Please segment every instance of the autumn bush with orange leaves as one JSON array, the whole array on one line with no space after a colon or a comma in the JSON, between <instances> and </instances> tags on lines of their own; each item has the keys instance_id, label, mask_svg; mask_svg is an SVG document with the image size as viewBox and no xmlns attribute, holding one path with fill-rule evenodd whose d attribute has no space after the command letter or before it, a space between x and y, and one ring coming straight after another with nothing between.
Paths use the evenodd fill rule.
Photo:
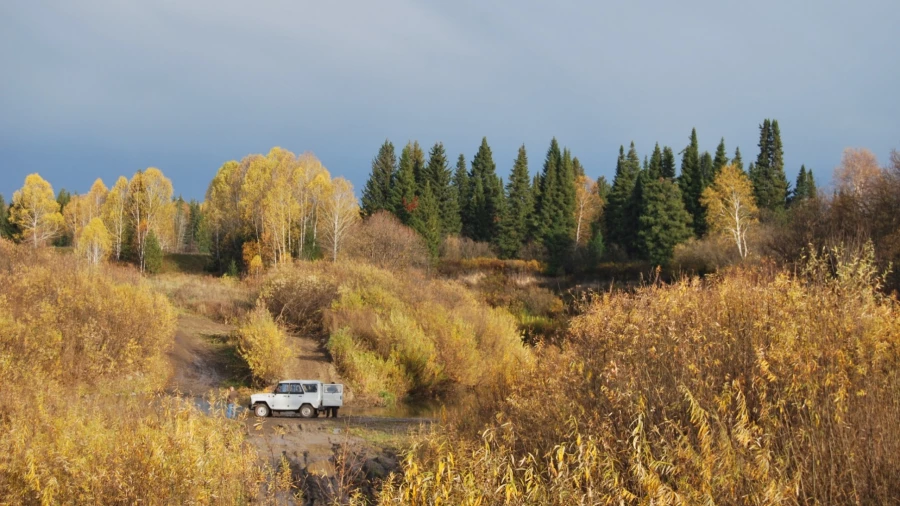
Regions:
<instances>
[{"instance_id":1,"label":"autumn bush with orange leaves","mask_svg":"<svg viewBox=\"0 0 900 506\"><path fill-rule=\"evenodd\" d=\"M473 410L461 410L453 427L424 439L407 457L402 474L385 484L379 501L386 504L892 504L900 494L900 318L896 301L878 293L884 277L876 270L871 247L851 258L838 249L808 254L804 269L793 275L764 266L732 270L708 280L687 279L670 285L646 286L629 293L606 292L584 302L583 313L571 322L568 342L558 351L544 350L540 366L508 394L491 419L471 420Z\"/></svg>"}]
</instances>

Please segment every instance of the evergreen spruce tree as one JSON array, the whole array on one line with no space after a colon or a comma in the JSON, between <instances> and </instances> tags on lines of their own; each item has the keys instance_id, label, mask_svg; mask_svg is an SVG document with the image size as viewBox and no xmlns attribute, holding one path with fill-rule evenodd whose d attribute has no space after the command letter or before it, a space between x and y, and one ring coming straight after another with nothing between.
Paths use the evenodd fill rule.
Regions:
<instances>
[{"instance_id":1,"label":"evergreen spruce tree","mask_svg":"<svg viewBox=\"0 0 900 506\"><path fill-rule=\"evenodd\" d=\"M712 176L709 180L707 185L711 183L722 168L729 163L725 145L724 137L722 137L716 151L715 157L712 163Z\"/></svg>"},{"instance_id":2,"label":"evergreen spruce tree","mask_svg":"<svg viewBox=\"0 0 900 506\"><path fill-rule=\"evenodd\" d=\"M777 211L783 209L788 195L789 187L784 171L783 154L783 149L780 137L780 131L777 120L765 119L760 128L759 154L754 168L749 174L758 206L772 211Z\"/></svg>"},{"instance_id":3,"label":"evergreen spruce tree","mask_svg":"<svg viewBox=\"0 0 900 506\"><path fill-rule=\"evenodd\" d=\"M557 211L559 195L557 185L559 180L558 175L562 161L562 154L555 136L551 141L545 159L542 172L535 181L534 216L532 235L535 239L545 245L553 232L553 220Z\"/></svg>"},{"instance_id":4,"label":"evergreen spruce tree","mask_svg":"<svg viewBox=\"0 0 900 506\"><path fill-rule=\"evenodd\" d=\"M585 175L585 171L578 158L574 157L572 161L573 165L574 177L576 181L581 177Z\"/></svg>"},{"instance_id":5,"label":"evergreen spruce tree","mask_svg":"<svg viewBox=\"0 0 900 506\"><path fill-rule=\"evenodd\" d=\"M161 271L163 262L163 252L155 234L152 230L147 234L144 255L144 263L146 272L153 274L159 273Z\"/></svg>"},{"instance_id":6,"label":"evergreen spruce tree","mask_svg":"<svg viewBox=\"0 0 900 506\"><path fill-rule=\"evenodd\" d=\"M470 176L472 190L469 211L472 221L472 233L471 237L475 240L488 242L496 239L503 207L503 190L501 180L496 174L496 166L492 158L491 150L485 136L473 160Z\"/></svg>"},{"instance_id":7,"label":"evergreen spruce tree","mask_svg":"<svg viewBox=\"0 0 900 506\"><path fill-rule=\"evenodd\" d=\"M633 249L636 237L637 216L632 208L632 195L635 189L638 172L633 160L629 162L624 153L624 149L621 145L612 187L609 193L604 215L606 223L607 237L607 244L616 244L627 251Z\"/></svg>"},{"instance_id":8,"label":"evergreen spruce tree","mask_svg":"<svg viewBox=\"0 0 900 506\"><path fill-rule=\"evenodd\" d=\"M731 163L740 170L743 171L744 169L743 163L739 147L736 147L734 156Z\"/></svg>"},{"instance_id":9,"label":"evergreen spruce tree","mask_svg":"<svg viewBox=\"0 0 900 506\"><path fill-rule=\"evenodd\" d=\"M64 188L61 188L57 195L57 202L60 207L58 212L63 213L64 209L71 199L71 193Z\"/></svg>"},{"instance_id":10,"label":"evergreen spruce tree","mask_svg":"<svg viewBox=\"0 0 900 506\"><path fill-rule=\"evenodd\" d=\"M394 176L397 169L397 162L393 144L387 139L379 149L378 153L372 161L372 171L363 191L362 198L362 212L363 216L369 216L380 210L386 209L393 210L391 199L391 190Z\"/></svg>"},{"instance_id":11,"label":"evergreen spruce tree","mask_svg":"<svg viewBox=\"0 0 900 506\"><path fill-rule=\"evenodd\" d=\"M422 195L419 201L419 205L411 217L410 222L410 226L420 234L424 239L430 255L432 259L436 259L438 256L442 235L442 228L439 209L437 200L432 190L430 181L426 180Z\"/></svg>"},{"instance_id":12,"label":"evergreen spruce tree","mask_svg":"<svg viewBox=\"0 0 900 506\"><path fill-rule=\"evenodd\" d=\"M658 179L642 178L641 185L641 194L642 209L639 220L639 242L642 254L656 265L665 265L671 260L676 245L694 236L690 226L691 216L685 209L679 186L669 179Z\"/></svg>"},{"instance_id":13,"label":"evergreen spruce tree","mask_svg":"<svg viewBox=\"0 0 900 506\"><path fill-rule=\"evenodd\" d=\"M704 183L696 129L692 130L689 144L682 153L681 174L678 181L684 203L684 207L691 216L695 234L699 235L703 233L702 207L699 200L704 188Z\"/></svg>"},{"instance_id":14,"label":"evergreen spruce tree","mask_svg":"<svg viewBox=\"0 0 900 506\"><path fill-rule=\"evenodd\" d=\"M412 144L407 144L402 150L395 180L392 188L391 197L391 204L394 213L401 222L408 225L418 205L417 190L418 187L416 182L414 164L411 156L412 152Z\"/></svg>"},{"instance_id":15,"label":"evergreen spruce tree","mask_svg":"<svg viewBox=\"0 0 900 506\"><path fill-rule=\"evenodd\" d=\"M793 203L805 200L816 196L817 191L812 171L807 171L804 164L802 165L797 178L791 201Z\"/></svg>"},{"instance_id":16,"label":"evergreen spruce tree","mask_svg":"<svg viewBox=\"0 0 900 506\"><path fill-rule=\"evenodd\" d=\"M461 226L458 201L452 185L452 176L444 148L442 143L438 142L432 148L429 153L429 158L426 168L426 179L431 185L432 191L438 208L441 225L441 231L442 235L458 234Z\"/></svg>"},{"instance_id":17,"label":"evergreen spruce tree","mask_svg":"<svg viewBox=\"0 0 900 506\"><path fill-rule=\"evenodd\" d=\"M806 194L807 198L816 198L818 194L816 184L812 170L807 170L806 179Z\"/></svg>"},{"instance_id":18,"label":"evergreen spruce tree","mask_svg":"<svg viewBox=\"0 0 900 506\"><path fill-rule=\"evenodd\" d=\"M676 163L673 151L669 146L665 146L662 153L661 172L661 176L668 179L674 179L676 176Z\"/></svg>"},{"instance_id":19,"label":"evergreen spruce tree","mask_svg":"<svg viewBox=\"0 0 900 506\"><path fill-rule=\"evenodd\" d=\"M652 179L658 179L663 176L662 163L663 156L658 143L656 143L648 164L648 176Z\"/></svg>"},{"instance_id":20,"label":"evergreen spruce tree","mask_svg":"<svg viewBox=\"0 0 900 506\"><path fill-rule=\"evenodd\" d=\"M523 144L519 149L509 181L506 187L506 206L501 224L498 245L501 255L505 258L512 258L516 256L526 241L533 207L532 195L526 150Z\"/></svg>"},{"instance_id":21,"label":"evergreen spruce tree","mask_svg":"<svg viewBox=\"0 0 900 506\"><path fill-rule=\"evenodd\" d=\"M427 179L426 172L426 168L425 153L417 141L413 141L410 151L410 157L417 186L417 195L423 194L424 190L424 186Z\"/></svg>"},{"instance_id":22,"label":"evergreen spruce tree","mask_svg":"<svg viewBox=\"0 0 900 506\"><path fill-rule=\"evenodd\" d=\"M453 178L452 183L457 199L460 225L460 229L458 233L471 237L472 220L468 213L470 206L471 194L470 183L466 161L464 154L459 154L456 167Z\"/></svg>"},{"instance_id":23,"label":"evergreen spruce tree","mask_svg":"<svg viewBox=\"0 0 900 506\"><path fill-rule=\"evenodd\" d=\"M700 162L702 178L701 180L703 190L711 183L714 178L714 162L710 153L705 151L701 156Z\"/></svg>"},{"instance_id":24,"label":"evergreen spruce tree","mask_svg":"<svg viewBox=\"0 0 900 506\"><path fill-rule=\"evenodd\" d=\"M598 178L596 182L597 189L597 193L600 198L601 202L605 204L607 202L609 194L611 190L611 186L608 182L605 177L601 175Z\"/></svg>"}]
</instances>

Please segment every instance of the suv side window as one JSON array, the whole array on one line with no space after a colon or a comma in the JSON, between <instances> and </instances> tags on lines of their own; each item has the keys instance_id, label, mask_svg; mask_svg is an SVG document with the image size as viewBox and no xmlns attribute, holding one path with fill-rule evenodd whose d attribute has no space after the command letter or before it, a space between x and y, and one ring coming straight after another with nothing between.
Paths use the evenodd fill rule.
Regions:
<instances>
[{"instance_id":1,"label":"suv side window","mask_svg":"<svg viewBox=\"0 0 900 506\"><path fill-rule=\"evenodd\" d=\"M302 394L303 392L302 386L299 384L291 384L291 393L294 394Z\"/></svg>"},{"instance_id":2,"label":"suv side window","mask_svg":"<svg viewBox=\"0 0 900 506\"><path fill-rule=\"evenodd\" d=\"M317 391L317 385L315 384L303 384L303 389L308 393L316 393Z\"/></svg>"},{"instance_id":3,"label":"suv side window","mask_svg":"<svg viewBox=\"0 0 900 506\"><path fill-rule=\"evenodd\" d=\"M276 389L276 393L289 393L290 391L290 387L291 385L287 383L280 383Z\"/></svg>"}]
</instances>

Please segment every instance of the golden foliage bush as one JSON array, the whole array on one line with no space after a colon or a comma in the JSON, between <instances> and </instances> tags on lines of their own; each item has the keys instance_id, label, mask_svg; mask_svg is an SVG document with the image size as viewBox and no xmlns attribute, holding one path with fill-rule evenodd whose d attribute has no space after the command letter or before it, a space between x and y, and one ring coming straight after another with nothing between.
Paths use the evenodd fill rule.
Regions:
<instances>
[{"instance_id":1,"label":"golden foliage bush","mask_svg":"<svg viewBox=\"0 0 900 506\"><path fill-rule=\"evenodd\" d=\"M256 309L249 313L239 328L235 331L238 355L246 362L256 382L263 385L271 384L280 380L291 354L285 334L264 306L258 305Z\"/></svg>"},{"instance_id":2,"label":"golden foliage bush","mask_svg":"<svg viewBox=\"0 0 900 506\"><path fill-rule=\"evenodd\" d=\"M844 263L834 254L813 256L803 275L773 274L755 269L733 270L707 282L687 280L670 285L645 286L632 293L605 293L586 303L583 314L571 322L568 342L561 351L542 353L542 367L516 386L480 438L473 436L464 420L457 423L463 433L438 433L424 441L408 458L402 474L384 488L381 500L421 504L891 504L900 496L900 437L896 421L900 416L900 317L896 301L882 297L872 288L880 282L870 256Z\"/></svg>"},{"instance_id":3,"label":"golden foliage bush","mask_svg":"<svg viewBox=\"0 0 900 506\"><path fill-rule=\"evenodd\" d=\"M214 504L247 502L258 495L258 481L263 478L255 450L243 442L245 429L241 423L203 414L188 401L166 396L94 395L78 398L76 393L66 388L43 390L38 396L22 396L2 424L5 436L0 441L0 495L10 504Z\"/></svg>"},{"instance_id":4,"label":"golden foliage bush","mask_svg":"<svg viewBox=\"0 0 900 506\"><path fill-rule=\"evenodd\" d=\"M13 259L8 269L0 271L0 286L4 287L0 302L0 377L14 383L31 381L36 375L69 383L92 383L128 375L145 377L149 388L158 387L165 378L163 355L174 333L175 313L165 298L154 293L146 286L118 283L100 271L83 268L73 257L46 254L36 261L18 261Z\"/></svg>"},{"instance_id":5,"label":"golden foliage bush","mask_svg":"<svg viewBox=\"0 0 900 506\"><path fill-rule=\"evenodd\" d=\"M402 276L371 266L346 263L305 262L271 274L263 289L263 294L276 293L290 294L290 298L282 296L268 298L268 305L273 314L290 315L287 323L300 324L303 318L315 318L318 314L331 336L328 346L342 374L353 385L356 394L375 400L401 399L411 394L436 395L455 386L472 387L483 383L506 382L531 363L530 353L523 347L514 319L506 310L490 308L471 291L456 282L429 279L418 273L408 272ZM304 301L307 305L299 312L293 300Z\"/></svg>"},{"instance_id":6,"label":"golden foliage bush","mask_svg":"<svg viewBox=\"0 0 900 506\"><path fill-rule=\"evenodd\" d=\"M0 362L0 504L240 504L258 500L271 502L279 488L285 488L271 468L258 465L256 452L244 442L244 425L224 418L221 413L203 414L192 402L154 393L164 385L169 371L164 356L174 334L175 312L164 296L155 294L139 275L119 268L89 268L72 255L59 255L51 251L33 252L29 247L0 243Z\"/></svg>"}]
</instances>

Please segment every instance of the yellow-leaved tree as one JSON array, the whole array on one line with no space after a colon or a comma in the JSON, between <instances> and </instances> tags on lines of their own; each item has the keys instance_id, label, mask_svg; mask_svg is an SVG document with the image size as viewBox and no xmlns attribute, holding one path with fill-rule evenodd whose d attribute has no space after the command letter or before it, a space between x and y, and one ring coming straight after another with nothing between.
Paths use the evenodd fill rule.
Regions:
<instances>
[{"instance_id":1,"label":"yellow-leaved tree","mask_svg":"<svg viewBox=\"0 0 900 506\"><path fill-rule=\"evenodd\" d=\"M172 215L168 211L172 205L171 199L173 191L172 183L159 169L150 167L145 171L138 171L129 183L128 200L126 208L135 232L135 247L142 273L145 266L146 240L151 229L158 238L165 235L161 222L163 217Z\"/></svg>"},{"instance_id":2,"label":"yellow-leaved tree","mask_svg":"<svg viewBox=\"0 0 900 506\"><path fill-rule=\"evenodd\" d=\"M87 258L90 263L94 265L98 264L109 255L111 243L110 235L102 219L98 217L95 217L81 230L76 247L76 253L81 256Z\"/></svg>"},{"instance_id":3,"label":"yellow-leaved tree","mask_svg":"<svg viewBox=\"0 0 900 506\"><path fill-rule=\"evenodd\" d=\"M747 231L758 222L757 216L758 210L753 194L751 183L747 175L740 169L730 163L721 169L711 185L704 190L701 196L701 204L707 209L707 222L712 232L730 235L734 241L743 260L748 255L747 241Z\"/></svg>"},{"instance_id":4,"label":"yellow-leaved tree","mask_svg":"<svg viewBox=\"0 0 900 506\"><path fill-rule=\"evenodd\" d=\"M116 260L120 260L122 249L122 245L125 234L127 215L127 210L129 183L125 177L120 176L113 187L109 191L105 200L101 208L101 215L109 233Z\"/></svg>"},{"instance_id":5,"label":"yellow-leaved tree","mask_svg":"<svg viewBox=\"0 0 900 506\"><path fill-rule=\"evenodd\" d=\"M590 240L589 225L597 219L601 212L603 203L597 189L596 181L584 175L580 175L576 180L576 206L575 210L576 226L576 235L575 237L576 245L582 246Z\"/></svg>"},{"instance_id":6,"label":"yellow-leaved tree","mask_svg":"<svg viewBox=\"0 0 900 506\"><path fill-rule=\"evenodd\" d=\"M52 185L36 173L27 176L23 187L14 193L10 217L10 221L16 224L20 228L23 240L28 240L35 249L57 236L64 226L64 222L59 205L54 196Z\"/></svg>"},{"instance_id":7,"label":"yellow-leaved tree","mask_svg":"<svg viewBox=\"0 0 900 506\"><path fill-rule=\"evenodd\" d=\"M360 218L358 202L354 194L352 185L346 178L338 177L332 181L329 190L324 196L322 203L324 227L322 233L323 248L328 250L333 261L337 261L338 253L348 231Z\"/></svg>"}]
</instances>

